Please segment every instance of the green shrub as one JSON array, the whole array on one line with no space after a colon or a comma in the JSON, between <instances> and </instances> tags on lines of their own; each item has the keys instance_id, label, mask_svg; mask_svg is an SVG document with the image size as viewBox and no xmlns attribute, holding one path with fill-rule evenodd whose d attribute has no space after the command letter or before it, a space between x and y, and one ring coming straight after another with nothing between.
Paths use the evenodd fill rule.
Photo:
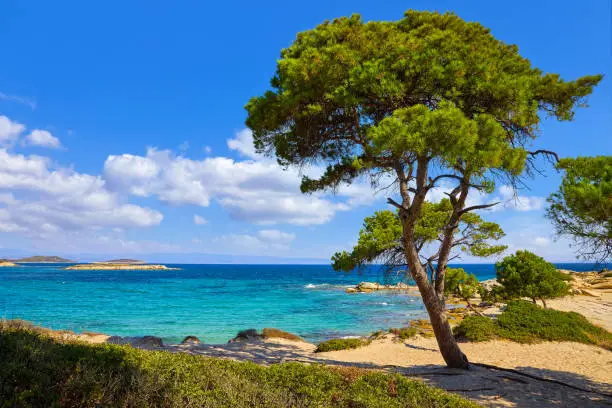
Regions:
<instances>
[{"instance_id":1,"label":"green shrub","mask_svg":"<svg viewBox=\"0 0 612 408\"><path fill-rule=\"evenodd\" d=\"M455 329L455 335L459 338L475 341L485 341L497 337L523 343L530 343L542 341L571 341L596 345L612 351L612 333L592 324L583 316L574 312L565 312L549 309L544 309L532 303L521 301L509 302L506 308L495 320L482 316L467 316Z\"/></svg>"},{"instance_id":2,"label":"green shrub","mask_svg":"<svg viewBox=\"0 0 612 408\"><path fill-rule=\"evenodd\" d=\"M544 309L526 301L517 301L509 303L503 313L499 315L496 322L498 336L519 342L532 342L541 340L552 341L572 341L590 344L595 344L610 349L612 345L612 334L600 327L593 325L583 316L574 312L565 312L549 309Z\"/></svg>"},{"instance_id":3,"label":"green shrub","mask_svg":"<svg viewBox=\"0 0 612 408\"><path fill-rule=\"evenodd\" d=\"M57 342L39 330L25 327L13 327L0 321L0 406L7 407L99 407L259 407L358 407L363 408L386 407L452 407L478 407L467 400L401 376L363 370L347 370L295 363L281 364L264 367L253 363L216 359L182 353L142 350L118 345L91 345L73 342Z\"/></svg>"},{"instance_id":4,"label":"green shrub","mask_svg":"<svg viewBox=\"0 0 612 408\"><path fill-rule=\"evenodd\" d=\"M474 274L469 274L462 268L447 268L445 276L445 280L444 291L446 295L452 294L465 301L470 305L470 300L478 291L480 287L480 284L477 278Z\"/></svg>"},{"instance_id":5,"label":"green shrub","mask_svg":"<svg viewBox=\"0 0 612 408\"><path fill-rule=\"evenodd\" d=\"M487 341L490 340L496 336L496 326L493 320L484 316L466 316L459 325L454 328L454 333L457 338L475 342Z\"/></svg>"},{"instance_id":6,"label":"green shrub","mask_svg":"<svg viewBox=\"0 0 612 408\"><path fill-rule=\"evenodd\" d=\"M395 328L389 329L389 333L396 335L399 339L404 340L406 340L416 335L418 331L417 328L413 327L406 327L402 328Z\"/></svg>"},{"instance_id":7,"label":"green shrub","mask_svg":"<svg viewBox=\"0 0 612 408\"><path fill-rule=\"evenodd\" d=\"M500 262L496 263L497 282L503 286L503 293L509 298L517 298L526 297L532 299L535 304L536 299L541 299L546 307L545 299L567 295L570 287L564 282L570 278L557 270L556 267L542 258L528 251L518 251L513 255L506 257Z\"/></svg>"},{"instance_id":8,"label":"green shrub","mask_svg":"<svg viewBox=\"0 0 612 408\"><path fill-rule=\"evenodd\" d=\"M319 344L314 352L324 352L341 350L350 349L354 349L368 345L370 341L365 339L359 338L348 338L344 339L333 339L325 341Z\"/></svg>"}]
</instances>

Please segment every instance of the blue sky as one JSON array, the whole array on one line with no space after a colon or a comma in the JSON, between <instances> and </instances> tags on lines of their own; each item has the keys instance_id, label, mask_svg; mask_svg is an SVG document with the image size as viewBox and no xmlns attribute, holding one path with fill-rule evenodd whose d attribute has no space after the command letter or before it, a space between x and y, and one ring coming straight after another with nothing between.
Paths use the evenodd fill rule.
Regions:
<instances>
[{"instance_id":1,"label":"blue sky","mask_svg":"<svg viewBox=\"0 0 612 408\"><path fill-rule=\"evenodd\" d=\"M360 13L367 20L399 20L406 8L453 11L466 20L478 21L491 29L496 38L519 45L520 52L542 70L560 73L566 80L597 72L607 75L590 99L590 108L579 110L573 123L544 122L538 146L557 151L561 156L611 154L611 43L611 1L593 0L581 2L536 1L492 2L408 1L214 2L44 2L8 0L0 5L0 36L3 40L0 78L0 257L18 252L71 254L87 258L127 255L146 259L204 261L252 261L262 255L266 261L325 261L335 250L348 248L356 237L363 217L384 206L385 195L374 195L365 183L339 192L339 196L301 196L297 172L283 172L271 161L253 154L244 125L246 101L266 90L281 49L289 45L298 33L334 17ZM575 259L565 240L555 242L550 225L543 217L544 198L558 186L559 177L548 167L545 175L532 179L517 204L501 186L489 199L503 198L505 207L486 215L503 225L511 248L528 248L555 262Z\"/></svg>"}]
</instances>

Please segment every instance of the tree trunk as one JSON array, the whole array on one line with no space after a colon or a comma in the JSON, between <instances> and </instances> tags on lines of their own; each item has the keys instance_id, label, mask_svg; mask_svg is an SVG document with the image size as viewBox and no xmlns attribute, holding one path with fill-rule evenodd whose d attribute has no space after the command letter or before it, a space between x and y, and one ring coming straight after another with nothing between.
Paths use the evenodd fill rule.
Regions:
<instances>
[{"instance_id":1,"label":"tree trunk","mask_svg":"<svg viewBox=\"0 0 612 408\"><path fill-rule=\"evenodd\" d=\"M451 328L447 318L445 306L437 295L434 286L429 282L427 274L419 262L418 255L413 245L406 245L405 253L407 262L410 272L418 287L424 304L428 313L437 342L441 353L448 367L465 369L469 368L467 357L461 351L455 339Z\"/></svg>"},{"instance_id":2,"label":"tree trunk","mask_svg":"<svg viewBox=\"0 0 612 408\"><path fill-rule=\"evenodd\" d=\"M400 165L396 170L399 181L400 193L402 197L402 203L400 213L400 217L402 221L402 230L404 245L404 252L409 270L419 289L424 304L428 313L440 351L448 367L465 369L469 368L467 357L459 349L446 316L445 304L437 294L433 283L429 283L428 274L421 264L418 252L415 246L414 233L416 223L421 213L421 209L427 193L428 189L425 185L427 181L427 173L429 162L428 158L419 158L416 175L416 192L411 203L409 192L408 180ZM437 276L435 280L439 280L441 276Z\"/></svg>"},{"instance_id":3,"label":"tree trunk","mask_svg":"<svg viewBox=\"0 0 612 408\"><path fill-rule=\"evenodd\" d=\"M540 299L542 300L544 310L545 309L547 309L547 305L545 300L544 298Z\"/></svg>"}]
</instances>

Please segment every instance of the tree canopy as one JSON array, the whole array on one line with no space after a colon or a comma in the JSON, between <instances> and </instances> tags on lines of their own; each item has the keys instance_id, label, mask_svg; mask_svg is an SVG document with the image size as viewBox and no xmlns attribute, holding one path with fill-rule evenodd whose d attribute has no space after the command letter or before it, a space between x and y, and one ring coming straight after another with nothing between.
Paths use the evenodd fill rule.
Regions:
<instances>
[{"instance_id":1,"label":"tree canopy","mask_svg":"<svg viewBox=\"0 0 612 408\"><path fill-rule=\"evenodd\" d=\"M391 268L400 268L405 271L406 262L404 252L404 244L401 221L397 211L384 210L376 212L373 216L365 218L357 243L351 252L344 251L335 253L332 259L332 265L335 270L350 271L365 264L376 262L382 263ZM496 245L490 242L503 238L504 233L500 226L493 222L484 221L478 214L470 213L462 217L459 226L455 231L452 247L455 252L455 257L459 257L461 253L479 257L486 257L503 252L507 247L503 245ZM420 254L423 266L429 270L431 280L435 282L435 273L434 264L438 262L438 252L439 246L428 247L433 243L442 241L444 231L447 221L452 214L452 206L449 199L444 199L437 203L424 202L422 213L415 228L415 244Z\"/></svg>"},{"instance_id":2,"label":"tree canopy","mask_svg":"<svg viewBox=\"0 0 612 408\"><path fill-rule=\"evenodd\" d=\"M547 211L547 216L554 224L557 234L569 236L574 239L578 247L577 254L584 259L600 261L610 260L612 256L612 156L567 158L560 160L557 167L565 173L559 190L551 195L548 199L550 206Z\"/></svg>"},{"instance_id":3,"label":"tree canopy","mask_svg":"<svg viewBox=\"0 0 612 408\"><path fill-rule=\"evenodd\" d=\"M562 296L567 294L569 288L565 281L570 279L557 270L555 266L542 258L528 251L523 251L519 250L514 254L506 257L501 261L496 264L497 281L502 287L502 293L507 298L515 298L526 297L531 299L535 302L536 299L541 299L546 307L545 299Z\"/></svg>"},{"instance_id":4,"label":"tree canopy","mask_svg":"<svg viewBox=\"0 0 612 408\"><path fill-rule=\"evenodd\" d=\"M529 144L538 137L541 118L546 115L562 120L572 120L576 107L583 105L602 75L591 75L568 81L553 73L544 73L519 54L518 47L498 40L481 24L465 21L453 14L408 10L400 21L364 22L359 15L327 21L313 29L299 34L293 43L282 51L269 91L247 102L247 126L252 129L256 151L276 155L278 162L284 166L327 163L327 170L318 179L302 178L302 192L332 189L366 175L374 182L390 179L400 199L389 197L387 202L398 210L406 264L418 287L427 310L443 357L449 366L467 368L467 360L456 344L446 317L444 305L444 280L457 229L464 217L472 211L489 207L496 203L467 205L471 190L491 192L499 178L513 179L521 175L534 156L547 150L529 151ZM427 193L436 187L445 187L452 211L446 219L437 255L435 282L430 282L419 252L417 228L425 210Z\"/></svg>"}]
</instances>

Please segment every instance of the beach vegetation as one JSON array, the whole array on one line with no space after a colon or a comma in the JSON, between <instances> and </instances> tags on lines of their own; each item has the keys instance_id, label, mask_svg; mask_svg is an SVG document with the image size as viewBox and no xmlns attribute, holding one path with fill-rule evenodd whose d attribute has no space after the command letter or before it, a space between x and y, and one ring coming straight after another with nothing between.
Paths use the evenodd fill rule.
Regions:
<instances>
[{"instance_id":1,"label":"beach vegetation","mask_svg":"<svg viewBox=\"0 0 612 408\"><path fill-rule=\"evenodd\" d=\"M471 303L471 299L478 293L481 285L475 275L471 273L467 273L463 268L448 268L446 273L445 282L445 291L446 295L452 295L466 302L469 309L474 309Z\"/></svg>"},{"instance_id":2,"label":"beach vegetation","mask_svg":"<svg viewBox=\"0 0 612 408\"><path fill-rule=\"evenodd\" d=\"M561 185L558 190L549 196L548 201L550 205L546 213L547 217L551 220L555 228L557 235L570 237L574 240L577 256L585 260L592 260L598 262L604 262L612 259L612 156L598 156L594 157L565 158L560 160L556 168L564 173Z\"/></svg>"},{"instance_id":3,"label":"beach vegetation","mask_svg":"<svg viewBox=\"0 0 612 408\"><path fill-rule=\"evenodd\" d=\"M323 352L336 351L341 350L354 349L366 346L372 342L368 339L360 338L340 338L338 339L332 339L319 343L315 351L316 352Z\"/></svg>"},{"instance_id":4,"label":"beach vegetation","mask_svg":"<svg viewBox=\"0 0 612 408\"><path fill-rule=\"evenodd\" d=\"M296 363L279 364L266 367L249 362L239 362L205 357L183 353L143 350L125 346L104 344L94 345L76 342L58 342L31 325L2 321L0 325L0 405L8 407L102 407L202 407L275 407L280 408L301 406L352 407L427 407L469 408L478 406L463 398L406 378L402 376L352 368L346 369Z\"/></svg>"},{"instance_id":5,"label":"beach vegetation","mask_svg":"<svg viewBox=\"0 0 612 408\"><path fill-rule=\"evenodd\" d=\"M458 338L465 339L469 341L485 341L495 338L505 339L521 343L532 343L544 341L570 341L596 345L612 351L612 334L606 330L589 322L585 317L575 312L565 312L552 309L545 309L526 301L519 301L509 302L503 312L495 319L482 316L467 316L455 329L455 333Z\"/></svg>"},{"instance_id":6,"label":"beach vegetation","mask_svg":"<svg viewBox=\"0 0 612 408\"><path fill-rule=\"evenodd\" d=\"M567 282L571 277L557 270L555 266L542 258L528 251L520 250L514 254L506 257L501 261L496 263L496 269L497 281L501 286L500 295L508 299L513 299L525 297L531 299L535 303L537 299L541 300L546 309L546 299L563 296L569 294L569 286Z\"/></svg>"},{"instance_id":7,"label":"beach vegetation","mask_svg":"<svg viewBox=\"0 0 612 408\"><path fill-rule=\"evenodd\" d=\"M256 152L274 155L282 166L328 165L326 171L318 178L303 176L301 192L334 191L342 186L367 179L375 186L383 186L397 195L386 200L397 212L400 230L403 267L417 284L432 325L443 358L449 367L468 368L468 362L455 341L445 312L444 283L448 263L462 247L457 234L462 221L478 210L493 207L496 203L468 204L473 195L494 192L497 180L514 187L517 180L534 169L538 157L555 157L547 149L527 150L539 137L543 116L563 121L573 120L576 107L585 106L587 97L603 77L599 74L567 81L554 73L545 73L519 54L518 47L495 38L490 30L475 22L466 22L454 14L408 10L399 21L364 21L359 14L327 21L311 30L300 33L292 44L281 51L271 83L271 88L248 102L246 124L252 130ZM431 192L445 191L450 215L446 214L432 244L420 246L418 233ZM349 266L352 259L343 256L333 260L342 270ZM427 261L431 256L435 267L433 280ZM480 248L464 245L467 250L480 252Z\"/></svg>"},{"instance_id":8,"label":"beach vegetation","mask_svg":"<svg viewBox=\"0 0 612 408\"><path fill-rule=\"evenodd\" d=\"M393 334L399 338L401 340L407 340L417 335L419 330L415 327L404 327L402 328L393 328L389 329L389 333Z\"/></svg>"}]
</instances>

